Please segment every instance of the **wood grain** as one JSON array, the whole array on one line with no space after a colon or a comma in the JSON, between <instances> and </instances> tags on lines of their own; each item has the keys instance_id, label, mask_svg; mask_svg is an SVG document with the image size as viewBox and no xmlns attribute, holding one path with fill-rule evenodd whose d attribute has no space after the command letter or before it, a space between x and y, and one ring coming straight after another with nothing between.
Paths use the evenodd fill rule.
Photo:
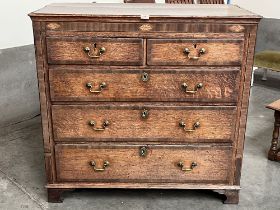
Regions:
<instances>
[{"instance_id":1,"label":"wood grain","mask_svg":"<svg viewBox=\"0 0 280 210\"><path fill-rule=\"evenodd\" d=\"M52 101L185 101L216 102L237 102L238 85L240 79L239 74L239 70L209 69L203 70L161 70L157 69L135 70L119 70L110 68L110 70L93 70L87 69L79 70L68 68L64 70L54 68L49 71L50 89ZM108 86L99 94L91 93L85 85L89 82L95 85L94 90L99 89L99 84L105 82ZM194 90L198 83L202 83L203 87L194 94L186 93L182 86L183 82L188 85L188 90ZM141 81L144 73L148 74L149 80L145 82Z\"/></svg>"},{"instance_id":2,"label":"wood grain","mask_svg":"<svg viewBox=\"0 0 280 210\"><path fill-rule=\"evenodd\" d=\"M266 108L268 108L276 111L280 111L280 99L278 100L273 102L266 106Z\"/></svg>"},{"instance_id":3,"label":"wood grain","mask_svg":"<svg viewBox=\"0 0 280 210\"><path fill-rule=\"evenodd\" d=\"M173 19L171 18L179 18L185 22L185 18L190 19L194 18L198 19L202 18L207 19L235 19L236 23L239 20L245 21L248 19L258 19L262 17L247 10L241 8L236 5L212 5L176 4L121 4L117 3L109 4L75 3L65 3L59 4L51 4L41 9L29 14L32 18L37 20L43 16L45 20L52 17L59 18L65 17L68 19L72 17L76 17L80 19L86 17L93 19L100 18L104 19L109 18L115 20L119 18L131 20L132 18L136 18L139 20L141 15L149 15L153 18L161 18L161 22L165 20L163 18Z\"/></svg>"},{"instance_id":4,"label":"wood grain","mask_svg":"<svg viewBox=\"0 0 280 210\"><path fill-rule=\"evenodd\" d=\"M182 22L171 22L167 21L163 22L153 22L149 21L149 25L151 26L151 30L143 32L139 29L143 25L148 23L146 22L139 22L141 21L131 23L127 22L106 22L98 21L92 20L94 21L81 21L77 22L73 21L65 21L61 22L59 21L53 22L49 22L48 21L46 31L48 35L52 32L59 32L61 36L68 32L123 32L136 34L141 35L141 34L145 35L149 32L154 34L155 33L163 33L161 32L170 33L179 33L184 36L191 35L197 33L207 33L202 35L208 35L208 33L216 33L219 38L220 34L227 33L228 38L235 34L239 34L241 35L244 30L240 31L232 30L234 28L241 27L246 28L246 25L241 23L232 23L224 24L216 23L220 21L218 19L216 22L210 23L200 22L196 20L189 22L186 21ZM160 35L165 35L163 34L157 34Z\"/></svg>"},{"instance_id":5,"label":"wood grain","mask_svg":"<svg viewBox=\"0 0 280 210\"><path fill-rule=\"evenodd\" d=\"M124 3L155 3L155 0L124 0Z\"/></svg>"},{"instance_id":6,"label":"wood grain","mask_svg":"<svg viewBox=\"0 0 280 210\"><path fill-rule=\"evenodd\" d=\"M48 183L54 183L56 180L56 175L54 159L54 151L52 135L52 123L50 119L51 112L50 107L49 91L48 78L48 67L46 58L45 37L45 23L41 22L33 22L33 28L35 48L36 60L37 75L39 92L40 102L41 117L42 129L43 141L44 149L45 165L46 175L46 179Z\"/></svg>"},{"instance_id":7,"label":"wood grain","mask_svg":"<svg viewBox=\"0 0 280 210\"><path fill-rule=\"evenodd\" d=\"M144 40L149 38L154 39L152 38L160 39L162 38L167 39L171 39L169 38L176 39L225 39L229 38L229 37L228 33L205 33L201 32L197 33L182 33L170 32L158 33L151 31L140 33L136 33L132 31L128 32L111 32L105 31L101 32L99 31L95 32L89 31L76 31L78 32L66 31L62 32L58 31L47 31L47 36L51 37L55 37L63 35L64 37L83 36L97 37L108 38L113 38L117 36L125 38L143 38ZM230 35L231 39L244 39L244 34L242 33L231 33ZM235 29L230 29L233 30L237 30Z\"/></svg>"},{"instance_id":8,"label":"wood grain","mask_svg":"<svg viewBox=\"0 0 280 210\"><path fill-rule=\"evenodd\" d=\"M139 154L139 147L130 145L117 147L96 147L88 145L56 145L56 151L58 178L59 181L78 181L105 182L109 181L118 182L128 181L153 182L161 182L170 181L179 183L184 182L220 183L228 183L229 177L229 169L228 162L231 158L231 147L197 147L175 146L149 146L147 156L142 158ZM190 172L183 172L176 164L181 161L183 161L187 169L194 160L199 165ZM97 167L101 168L105 159L111 164L102 172L95 172L89 162L95 160Z\"/></svg>"},{"instance_id":9,"label":"wood grain","mask_svg":"<svg viewBox=\"0 0 280 210\"><path fill-rule=\"evenodd\" d=\"M276 110L274 114L275 121L274 122L274 127L272 135L272 139L270 148L268 152L268 159L274 161L280 161L280 149L278 145L280 133L280 112Z\"/></svg>"},{"instance_id":10,"label":"wood grain","mask_svg":"<svg viewBox=\"0 0 280 210\"><path fill-rule=\"evenodd\" d=\"M249 102L250 90L251 76L254 58L255 45L256 43L257 25L253 25L248 27L247 42L246 51L243 57L243 66L241 78L242 78L241 83L239 95L239 99L237 120L238 124L237 128L238 128L236 136L235 149L235 162L234 167L239 166L235 170L234 178L235 180L233 184L239 184L240 182L241 175L240 171L236 171L241 169L242 164L240 164L240 159L244 158L243 157L245 134L247 121Z\"/></svg>"},{"instance_id":11,"label":"wood grain","mask_svg":"<svg viewBox=\"0 0 280 210\"><path fill-rule=\"evenodd\" d=\"M201 4L224 4L225 3L224 0L199 0L197 1Z\"/></svg>"},{"instance_id":12,"label":"wood grain","mask_svg":"<svg viewBox=\"0 0 280 210\"><path fill-rule=\"evenodd\" d=\"M140 182L102 182L58 182L60 183L46 185L47 190L48 189L54 189L58 188L62 189L77 188L88 188L86 189L95 188L101 188L132 189L186 189L205 190L205 189L209 190L213 190L215 191L219 189L223 190L227 189L232 190L240 190L240 186L234 185L223 184L191 183L174 183L170 182L160 183L159 182L155 183L149 182L150 183Z\"/></svg>"},{"instance_id":13,"label":"wood grain","mask_svg":"<svg viewBox=\"0 0 280 210\"><path fill-rule=\"evenodd\" d=\"M250 81L256 36L257 25L261 17L233 5L135 4L54 4L29 15L33 21L42 116L46 175L50 201L59 201L63 190L74 188L135 188L186 189L210 189L222 191L227 197L226 203L238 203L239 190L250 86ZM99 83L101 79L108 83L108 88L99 95L94 97L85 90L85 81ZM87 46L91 47L94 42L105 47L107 51L97 60L89 59L82 49ZM96 174L88 164L88 158L95 158L99 167L105 157L112 163L105 171L106 175ZM186 96L179 87L183 80L192 88L200 79L205 87L192 96ZM182 173L175 163L181 158L187 166L195 159L200 165L190 174ZM106 117L111 123L104 132L95 132L88 124L88 120L94 119L98 128ZM197 56L197 48L204 47L207 51L196 61L189 61L183 51L186 47L190 48L190 56ZM192 128L193 123L199 120L202 126L191 133L186 133L179 125L179 120L185 120L187 128ZM148 156L142 160L139 156L139 146L148 146ZM144 71L150 75L150 80L143 85L139 77ZM140 115L143 109L147 109L150 116L143 120ZM139 17L144 14L149 15L149 20L144 20Z\"/></svg>"},{"instance_id":14,"label":"wood grain","mask_svg":"<svg viewBox=\"0 0 280 210\"><path fill-rule=\"evenodd\" d=\"M194 0L165 0L165 3L172 4L194 4Z\"/></svg>"},{"instance_id":15,"label":"wood grain","mask_svg":"<svg viewBox=\"0 0 280 210\"><path fill-rule=\"evenodd\" d=\"M103 64L110 65L143 65L143 39L127 38L103 38L81 37L53 37L51 38L47 38L48 58L48 62L51 64L84 64L99 65ZM92 44L97 43L97 48L104 47L106 48L106 52L99 57L101 58L91 58L82 50L86 47L90 47L91 51L94 48Z\"/></svg>"},{"instance_id":16,"label":"wood grain","mask_svg":"<svg viewBox=\"0 0 280 210\"><path fill-rule=\"evenodd\" d=\"M136 141L145 140L145 141L196 142L229 142L233 140L233 134L235 127L236 107L206 107L162 106L152 105L154 106L132 106L124 104L104 106L102 105L83 106L69 105L65 106L61 105L53 105L52 109L53 117L53 121L54 137L55 141L128 141L126 140ZM190 130L197 121L201 122L201 127L194 132L190 133L185 132L178 124L182 119ZM88 124L90 120L96 121L96 127L102 127L104 121L107 120L111 123L106 130L98 132L93 130L93 128ZM147 119L142 119L141 114L144 109L149 110L149 115Z\"/></svg>"},{"instance_id":17,"label":"wood grain","mask_svg":"<svg viewBox=\"0 0 280 210\"><path fill-rule=\"evenodd\" d=\"M240 65L242 56L243 48L243 40L189 40L185 39L177 40L165 39L157 40L153 39L149 39L147 43L148 59L147 63L150 65L209 65L207 66L216 65ZM201 57L197 60L188 59L188 56L184 52L185 47L189 49L191 57L198 56L199 49L204 48L206 49L206 53L200 56Z\"/></svg>"},{"instance_id":18,"label":"wood grain","mask_svg":"<svg viewBox=\"0 0 280 210\"><path fill-rule=\"evenodd\" d=\"M224 204L238 204L239 202L239 190L225 190L224 196L225 194L226 198L224 201Z\"/></svg>"}]
</instances>

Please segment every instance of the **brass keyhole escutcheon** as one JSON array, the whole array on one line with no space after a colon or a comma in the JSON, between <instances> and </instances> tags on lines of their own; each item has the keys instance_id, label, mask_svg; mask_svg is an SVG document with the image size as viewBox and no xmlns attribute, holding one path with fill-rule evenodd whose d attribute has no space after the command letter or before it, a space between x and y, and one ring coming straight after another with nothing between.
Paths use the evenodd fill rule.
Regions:
<instances>
[{"instance_id":1,"label":"brass keyhole escutcheon","mask_svg":"<svg viewBox=\"0 0 280 210\"><path fill-rule=\"evenodd\" d=\"M148 148L144 146L142 147L141 147L139 151L139 155L142 157L146 157L147 155L147 151L148 153L147 149Z\"/></svg>"},{"instance_id":2,"label":"brass keyhole escutcheon","mask_svg":"<svg viewBox=\"0 0 280 210\"><path fill-rule=\"evenodd\" d=\"M141 112L141 116L143 119L147 119L149 115L149 111L146 109L145 109Z\"/></svg>"},{"instance_id":3,"label":"brass keyhole escutcheon","mask_svg":"<svg viewBox=\"0 0 280 210\"><path fill-rule=\"evenodd\" d=\"M141 79L143 82L147 82L149 79L149 74L145 72L144 71L141 77Z\"/></svg>"}]
</instances>

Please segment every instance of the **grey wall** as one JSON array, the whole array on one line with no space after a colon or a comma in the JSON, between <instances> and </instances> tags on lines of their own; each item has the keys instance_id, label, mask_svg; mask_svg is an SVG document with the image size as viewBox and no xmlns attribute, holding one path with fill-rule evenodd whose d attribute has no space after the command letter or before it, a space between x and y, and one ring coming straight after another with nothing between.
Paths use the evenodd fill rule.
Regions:
<instances>
[{"instance_id":1,"label":"grey wall","mask_svg":"<svg viewBox=\"0 0 280 210\"><path fill-rule=\"evenodd\" d=\"M27 119L39 114L39 102L37 86L37 79L35 67L34 48L33 44L26 46L1 50L0 51L0 127L6 126L6 125L18 122L22 120Z\"/></svg>"},{"instance_id":2,"label":"grey wall","mask_svg":"<svg viewBox=\"0 0 280 210\"><path fill-rule=\"evenodd\" d=\"M1 127L30 118L39 114L39 101L35 66L34 49L33 45L30 45L21 47L0 50L0 127ZM276 19L263 19L259 26L256 50L257 51L268 49L280 50L280 20Z\"/></svg>"},{"instance_id":3,"label":"grey wall","mask_svg":"<svg viewBox=\"0 0 280 210\"><path fill-rule=\"evenodd\" d=\"M264 50L270 49L271 50L279 50L280 52L280 19L272 19L264 18L266 19L262 19L259 25L258 30L257 40L256 51L257 52Z\"/></svg>"}]
</instances>

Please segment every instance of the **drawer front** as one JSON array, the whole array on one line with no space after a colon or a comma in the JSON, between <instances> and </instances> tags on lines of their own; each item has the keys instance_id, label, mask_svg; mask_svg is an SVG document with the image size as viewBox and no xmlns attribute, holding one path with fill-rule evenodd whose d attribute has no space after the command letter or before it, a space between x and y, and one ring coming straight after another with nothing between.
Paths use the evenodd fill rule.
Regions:
<instances>
[{"instance_id":1,"label":"drawer front","mask_svg":"<svg viewBox=\"0 0 280 210\"><path fill-rule=\"evenodd\" d=\"M190 182L229 183L229 178L231 170L231 165L232 151L231 147L221 146L205 146L201 147L181 146L174 145L172 146L161 146L155 145L142 148L141 146L102 146L80 145L55 145L57 175L58 181L71 181L112 182L132 182L136 181L143 182ZM146 152L142 156L144 148Z\"/></svg>"},{"instance_id":2,"label":"drawer front","mask_svg":"<svg viewBox=\"0 0 280 210\"><path fill-rule=\"evenodd\" d=\"M48 37L47 40L47 46L48 62L51 64L82 64L105 65L143 65L143 56L144 52L143 45L143 40L136 38L111 38L73 37Z\"/></svg>"},{"instance_id":3,"label":"drawer front","mask_svg":"<svg viewBox=\"0 0 280 210\"><path fill-rule=\"evenodd\" d=\"M140 22L134 22L132 23L116 21L118 22L96 22L92 21L82 22L83 21L75 22L71 21L61 22L48 22L46 25L46 29L48 33L53 32L58 32L62 33L71 32L124 32L130 34L132 33L138 36L142 34L145 35L146 32L153 33L170 33L199 33L197 34L206 33L216 33L216 36L218 36L222 33L226 33L232 35L239 33L244 33L246 25L237 24L231 23L224 24L218 23L205 23L193 20L192 20L187 23L187 21L183 22L151 22L147 23L146 21Z\"/></svg>"},{"instance_id":4,"label":"drawer front","mask_svg":"<svg viewBox=\"0 0 280 210\"><path fill-rule=\"evenodd\" d=\"M210 65L240 65L242 61L243 47L243 39L237 40L223 39L225 40L205 39L200 40L182 39L149 39L147 42L147 61L149 65Z\"/></svg>"},{"instance_id":5,"label":"drawer front","mask_svg":"<svg viewBox=\"0 0 280 210\"><path fill-rule=\"evenodd\" d=\"M233 138L235 127L236 107L202 107L174 106L149 104L137 105L116 104L98 105L52 105L52 113L54 136L55 141L147 141L191 142L231 142Z\"/></svg>"},{"instance_id":6,"label":"drawer front","mask_svg":"<svg viewBox=\"0 0 280 210\"><path fill-rule=\"evenodd\" d=\"M143 71L137 70L73 70L50 69L50 87L51 99L54 101L173 101L228 102L236 102L238 94L239 75L240 69L230 70L221 69L215 70L206 69L202 70L148 70Z\"/></svg>"}]
</instances>

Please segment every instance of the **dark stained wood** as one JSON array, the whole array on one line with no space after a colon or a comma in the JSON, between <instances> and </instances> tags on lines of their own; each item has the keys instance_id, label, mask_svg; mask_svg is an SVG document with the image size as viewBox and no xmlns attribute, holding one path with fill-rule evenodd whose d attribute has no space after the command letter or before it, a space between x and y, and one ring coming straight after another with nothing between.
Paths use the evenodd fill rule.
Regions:
<instances>
[{"instance_id":1,"label":"dark stained wood","mask_svg":"<svg viewBox=\"0 0 280 210\"><path fill-rule=\"evenodd\" d=\"M51 22L65 22L69 21L74 22L100 22L107 23L105 22L116 23L137 23L141 22L142 23L146 22L153 23L163 22L174 23L205 23L206 20L210 24L226 24L224 23L233 24L257 24L260 20L262 16L256 16L254 17L250 16L250 18L242 17L238 18L228 17L216 16L218 17L205 17L203 16L199 18L185 18L173 16L172 17L162 16L156 16L158 17L153 16L148 20L140 20L138 16L129 16L129 18L124 18L124 16L111 17L107 16L98 17L84 16L74 16L76 15L69 16L46 16L41 15L37 16L33 16L30 18L34 21L41 21L50 23ZM171 5L179 5L179 4L168 4ZM180 4L181 5L185 4ZM191 5L193 4L188 4Z\"/></svg>"},{"instance_id":2,"label":"dark stained wood","mask_svg":"<svg viewBox=\"0 0 280 210\"><path fill-rule=\"evenodd\" d=\"M143 65L143 40L141 39L114 38L109 39L86 37L80 38L82 37L53 37L51 38L47 38L48 60L50 64L87 64L98 65L102 64L109 65ZM85 47L90 47L91 51L91 55L94 48L93 43L96 43L97 48L105 47L106 51L98 58L93 58L89 57L87 53L83 52Z\"/></svg>"},{"instance_id":3,"label":"dark stained wood","mask_svg":"<svg viewBox=\"0 0 280 210\"><path fill-rule=\"evenodd\" d=\"M273 109L271 110L279 111L280 113L280 99L276 101L275 101L272 103L266 106L266 108Z\"/></svg>"},{"instance_id":4,"label":"dark stained wood","mask_svg":"<svg viewBox=\"0 0 280 210\"><path fill-rule=\"evenodd\" d=\"M197 1L201 4L224 4L225 3L224 0L199 0Z\"/></svg>"},{"instance_id":5,"label":"dark stained wood","mask_svg":"<svg viewBox=\"0 0 280 210\"><path fill-rule=\"evenodd\" d=\"M165 0L165 3L172 4L194 4L194 0Z\"/></svg>"},{"instance_id":6,"label":"dark stained wood","mask_svg":"<svg viewBox=\"0 0 280 210\"><path fill-rule=\"evenodd\" d=\"M169 146L147 146L147 155L144 157L139 155L140 146L127 145L125 146L102 146L80 145L56 145L56 152L58 175L59 181L81 181L104 182L171 182L179 182L222 183L228 183L230 170L228 163L231 158L231 147L214 147L210 146L194 147L177 145ZM181 160L185 164L184 169L188 169L194 161L198 164L193 170L188 172L184 171L177 165ZM93 167L88 163L95 161L97 169L102 168L105 160L109 162L109 166L106 167L104 171L95 171Z\"/></svg>"},{"instance_id":7,"label":"dark stained wood","mask_svg":"<svg viewBox=\"0 0 280 210\"><path fill-rule=\"evenodd\" d=\"M59 188L68 190L70 188L116 188L139 189L202 189L210 189L215 191L225 196L224 201L224 203L231 204L238 204L233 202L233 200L238 201L240 186L223 184L213 184L203 183L199 184L195 183L178 183L167 182L163 183L155 182L144 183L130 182L78 182L61 182L56 184L48 184L46 189L55 189ZM227 199L226 195L228 195L228 198L232 198L231 203L229 203L230 199Z\"/></svg>"},{"instance_id":8,"label":"dark stained wood","mask_svg":"<svg viewBox=\"0 0 280 210\"><path fill-rule=\"evenodd\" d=\"M45 52L43 46L45 42L44 38L41 36L41 32L43 27L43 23L37 22L33 22L34 39L35 45L36 63L37 73L37 77L39 84L40 103L40 107L42 111L41 117L42 119L43 134L44 144L44 148L45 152L50 152L51 150L51 146L50 133L48 125L49 124L48 119L49 112L48 107L48 102L49 104L47 90L48 87L46 79L47 70L45 69L46 65L44 58L44 54Z\"/></svg>"},{"instance_id":9,"label":"dark stained wood","mask_svg":"<svg viewBox=\"0 0 280 210\"><path fill-rule=\"evenodd\" d=\"M56 172L55 168L54 153L54 148L52 148L51 152L46 153L44 154L45 160L45 166L46 176L48 183L54 183L56 180Z\"/></svg>"},{"instance_id":10,"label":"dark stained wood","mask_svg":"<svg viewBox=\"0 0 280 210\"><path fill-rule=\"evenodd\" d=\"M272 138L271 145L270 149L268 153L268 159L274 161L280 161L280 149L278 146L279 137L280 129L280 100L277 100L270 104L265 107L274 110L274 119L275 117L274 128Z\"/></svg>"},{"instance_id":11,"label":"dark stained wood","mask_svg":"<svg viewBox=\"0 0 280 210\"><path fill-rule=\"evenodd\" d=\"M241 161L243 157L244 145L246 127L248 110L249 103L250 87L251 77L255 47L256 41L257 25L248 26L248 34L246 35L245 44L246 51L244 51L242 65L241 86L239 93L239 101L237 113L238 113L237 118L238 123L236 132L235 137L236 135L236 141L234 142L235 152L236 157L233 164L235 169L234 168L235 173L233 175L235 180L233 184L239 184L241 176L240 170L242 165Z\"/></svg>"},{"instance_id":12,"label":"dark stained wood","mask_svg":"<svg viewBox=\"0 0 280 210\"><path fill-rule=\"evenodd\" d=\"M46 190L48 191L48 202L53 203L62 203L62 200L63 202L61 195L62 197L62 193L65 191L62 189L50 189Z\"/></svg>"},{"instance_id":13,"label":"dark stained wood","mask_svg":"<svg viewBox=\"0 0 280 210\"><path fill-rule=\"evenodd\" d=\"M49 70L50 90L52 101L173 101L228 102L237 102L238 85L240 80L240 70L211 69L197 70L166 70L153 69L139 70L121 70L110 68L106 70L90 69L77 70L69 68L62 70L54 68ZM108 85L99 94L90 92L86 85L90 81L94 86L93 90L98 90L100 83L104 82ZM203 87L197 90L197 93L186 93L186 89L182 88L182 83L186 83L188 86L187 90L195 90L198 83L202 83ZM145 73L148 74L148 81L143 81L142 78Z\"/></svg>"},{"instance_id":14,"label":"dark stained wood","mask_svg":"<svg viewBox=\"0 0 280 210\"><path fill-rule=\"evenodd\" d=\"M63 201L62 195L65 191L69 191L70 189L70 191L73 189L63 188L64 189L58 188L49 188L47 189L48 197L48 202L53 203L62 203Z\"/></svg>"},{"instance_id":15,"label":"dark stained wood","mask_svg":"<svg viewBox=\"0 0 280 210\"><path fill-rule=\"evenodd\" d=\"M88 22L84 21L76 22L78 21L66 21L62 22L60 21L48 22L46 26L47 34L50 35L54 34L56 32L57 35L65 35L65 32L104 32L99 36L104 38L104 34L112 34L112 32L126 32L122 34L117 34L123 36L128 35L128 37L135 36L142 36L147 37L148 33L156 33L156 39L158 35L165 36L173 37L175 34L165 34L168 32L177 33L181 33L180 36L184 37L190 36L190 38L200 38L197 36L210 36L210 33L215 33L213 38L220 38L221 35L226 36L226 38L234 39L236 35L242 36L245 30L246 26L245 24L238 24L234 23L224 24L219 23L220 20L216 20L215 22L211 23L205 23L205 21L194 20L190 22L187 20L183 22L178 21L174 23L169 20L163 23L161 22L151 22L150 20L148 25L151 26L145 30L141 29L143 26L147 25L147 22L139 21L131 23L127 22L114 22L92 21ZM71 36L80 35L75 33L71 33ZM167 32L163 34L159 34L158 32ZM224 20L224 22L228 22L230 20ZM112 35L116 36L115 33Z\"/></svg>"},{"instance_id":16,"label":"dark stained wood","mask_svg":"<svg viewBox=\"0 0 280 210\"><path fill-rule=\"evenodd\" d=\"M233 176L235 180L234 179L234 184L239 186L240 184L241 171L242 167L242 158L238 157L240 158L236 158L236 160L234 160L233 165L235 166L235 170L234 170L235 172ZM235 142L234 142L235 144L237 143ZM236 148L236 145L235 146Z\"/></svg>"},{"instance_id":17,"label":"dark stained wood","mask_svg":"<svg viewBox=\"0 0 280 210\"><path fill-rule=\"evenodd\" d=\"M155 0L124 0L124 3L155 3Z\"/></svg>"},{"instance_id":18,"label":"dark stained wood","mask_svg":"<svg viewBox=\"0 0 280 210\"><path fill-rule=\"evenodd\" d=\"M230 18L241 19L239 18L248 19L261 18L261 17L253 13L243 9L235 5L206 5L180 4L132 4L121 4L117 3L113 4L105 4L75 3L66 3L58 4L51 4L41 9L29 14L32 18L41 17L47 18L50 17L77 17L106 18L128 18L135 17L139 19L141 15L150 15L152 18L157 17L159 18L166 17L169 19L181 17L194 18Z\"/></svg>"},{"instance_id":19,"label":"dark stained wood","mask_svg":"<svg viewBox=\"0 0 280 210\"><path fill-rule=\"evenodd\" d=\"M40 101L41 116L42 128L44 148L45 158L45 162L46 178L48 183L54 183L56 180L56 175L54 159L54 152L52 134L52 127L50 117L51 113L50 106L51 103L49 97L48 73L48 67L46 58L45 39L45 23L41 22L33 22L33 28L35 48L36 60L37 75Z\"/></svg>"},{"instance_id":20,"label":"dark stained wood","mask_svg":"<svg viewBox=\"0 0 280 210\"><path fill-rule=\"evenodd\" d=\"M224 201L225 204L238 204L239 202L239 190L225 190L224 194L226 198Z\"/></svg>"},{"instance_id":21,"label":"dark stained wood","mask_svg":"<svg viewBox=\"0 0 280 210\"><path fill-rule=\"evenodd\" d=\"M45 163L47 178L47 188L55 191L49 191L50 200L58 201L63 189L76 188L119 188L206 189L221 190L227 197L226 203L238 203L245 132L249 99L250 81L256 36L257 25L261 17L233 5L151 4L53 4L29 15L33 21L43 128ZM84 95L84 80L90 79L98 83L100 78L108 80L108 89L103 91L100 95L92 99L92 95ZM81 162L89 158L99 158L97 167L104 158L110 158L112 165L105 170L108 175L90 173L93 169ZM88 58L82 49L95 41L105 46L107 51L96 62ZM191 97L179 91L182 78L193 86L200 80L207 85ZM184 158L186 166L195 158L200 164L189 176L174 165L167 164L180 158ZM190 56L197 56L194 44L198 47L203 46L207 52L196 61L189 61L182 50L187 47L191 49ZM98 128L106 117L112 122L104 132L97 133L88 124L89 119L95 118ZM180 119L185 120L187 128L191 128L194 122L200 121L202 126L191 133L185 133L178 123ZM141 80L135 81L141 73L146 72L151 76L146 88L142 88ZM139 146L148 146L148 156L142 160L139 156ZM148 119L142 119L140 113L145 108L150 111ZM115 161L126 167L121 171ZM70 171L80 166L82 170ZM130 155L134 160L129 162ZM116 174L108 170L114 169Z\"/></svg>"},{"instance_id":22,"label":"dark stained wood","mask_svg":"<svg viewBox=\"0 0 280 210\"><path fill-rule=\"evenodd\" d=\"M271 145L270 149L268 153L268 159L274 161L280 161L280 148L278 146L279 139L280 125L280 111L276 110L275 111L274 118L275 116L274 128L272 138Z\"/></svg>"},{"instance_id":23,"label":"dark stained wood","mask_svg":"<svg viewBox=\"0 0 280 210\"><path fill-rule=\"evenodd\" d=\"M57 188L65 189L72 188L117 188L138 189L205 189L216 190L220 189L223 190L227 189L232 190L240 190L240 186L233 185L219 184L213 184L203 183L199 184L195 183L174 183L170 182L160 183L149 183L121 182L58 182L60 183L53 184L49 184L46 186L48 189Z\"/></svg>"},{"instance_id":24,"label":"dark stained wood","mask_svg":"<svg viewBox=\"0 0 280 210\"><path fill-rule=\"evenodd\" d=\"M132 106L123 104L107 106L97 104L89 106L63 105L55 105L52 107L54 136L55 141L110 141L114 142L131 140L129 141L142 141L193 142L229 142L233 140L233 135L235 128L236 107L199 107L177 106L159 106L155 105L151 106L143 104L142 106ZM110 124L104 131L94 131L92 126L88 125L90 120L94 120L97 128L102 127L104 121L108 120ZM179 125L179 121L185 121L187 129L192 129L194 123L198 122L202 125L193 132L186 132ZM140 118L144 109L148 110L149 114L147 119Z\"/></svg>"},{"instance_id":25,"label":"dark stained wood","mask_svg":"<svg viewBox=\"0 0 280 210\"><path fill-rule=\"evenodd\" d=\"M153 39L149 39L147 43L148 63L150 65L214 65L240 65L242 57L243 49L243 40L189 40L183 39L179 40L163 39L159 40ZM193 59L189 59L183 49L188 48L190 52L189 55L191 57L200 57L197 60ZM202 47L206 50L205 54L199 55L199 51Z\"/></svg>"}]
</instances>

